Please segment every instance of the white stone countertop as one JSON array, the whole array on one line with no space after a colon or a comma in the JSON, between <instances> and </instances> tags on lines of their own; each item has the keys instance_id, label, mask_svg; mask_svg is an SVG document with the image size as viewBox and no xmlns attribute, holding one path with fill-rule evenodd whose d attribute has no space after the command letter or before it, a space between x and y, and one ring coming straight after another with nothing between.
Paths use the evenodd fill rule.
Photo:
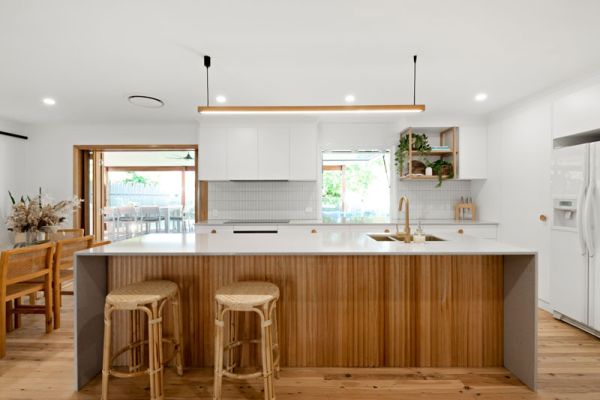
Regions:
<instances>
[{"instance_id":1,"label":"white stone countertop","mask_svg":"<svg viewBox=\"0 0 600 400\"><path fill-rule=\"evenodd\" d=\"M387 221L375 221L377 222L363 221L329 222L325 222L322 220L290 220L289 223L259 221L261 222L251 221L241 224L246 224L256 226L268 226L275 225L279 226L296 225L305 225L307 226L314 225L389 225L404 224L404 219L391 219ZM498 225L498 222L486 221L457 220L451 219L416 219L412 218L410 224L415 226L420 222L422 226L431 225ZM231 220L217 219L211 219L196 223L197 226L216 225L222 225ZM229 223L225 225L235 226L237 224Z\"/></svg>"},{"instance_id":2,"label":"white stone countertop","mask_svg":"<svg viewBox=\"0 0 600 400\"><path fill-rule=\"evenodd\" d=\"M536 251L502 243L494 240L481 239L466 235L438 235L443 241L434 241L420 244L412 243L375 241L364 233L342 232L327 232L311 234L303 232L287 232L275 234L241 234L227 233L209 234L179 233L146 235L77 253L81 256L100 255L120 256L135 255L535 255Z\"/></svg>"}]
</instances>

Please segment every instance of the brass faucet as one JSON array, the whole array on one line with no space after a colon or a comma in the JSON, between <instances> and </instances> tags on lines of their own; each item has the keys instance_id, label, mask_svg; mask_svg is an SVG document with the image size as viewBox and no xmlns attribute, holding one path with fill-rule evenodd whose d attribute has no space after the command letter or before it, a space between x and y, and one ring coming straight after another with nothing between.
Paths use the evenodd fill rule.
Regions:
<instances>
[{"instance_id":1,"label":"brass faucet","mask_svg":"<svg viewBox=\"0 0 600 400\"><path fill-rule=\"evenodd\" d=\"M398 211L402 211L402 207L404 203L405 207L405 216L404 237L404 242L406 243L410 243L411 241L411 237L409 209L409 200L405 195L400 198Z\"/></svg>"}]
</instances>

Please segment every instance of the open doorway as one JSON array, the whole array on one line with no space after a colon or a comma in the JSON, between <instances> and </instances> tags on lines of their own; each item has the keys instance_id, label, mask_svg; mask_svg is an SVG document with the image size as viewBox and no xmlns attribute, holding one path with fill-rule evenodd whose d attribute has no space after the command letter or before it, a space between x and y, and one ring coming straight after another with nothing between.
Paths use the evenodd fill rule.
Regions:
<instances>
[{"instance_id":1,"label":"open doorway","mask_svg":"<svg viewBox=\"0 0 600 400\"><path fill-rule=\"evenodd\" d=\"M191 232L199 216L199 192L200 186L197 180L197 145L141 146L74 146L74 192L84 201L74 220L74 226L84 228L87 234L93 234L97 239L115 241L154 232Z\"/></svg>"}]
</instances>

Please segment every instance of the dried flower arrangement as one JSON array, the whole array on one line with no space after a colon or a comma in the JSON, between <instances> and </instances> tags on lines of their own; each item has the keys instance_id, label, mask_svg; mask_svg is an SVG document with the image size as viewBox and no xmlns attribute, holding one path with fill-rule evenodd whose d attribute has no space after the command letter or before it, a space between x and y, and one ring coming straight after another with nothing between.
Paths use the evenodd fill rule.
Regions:
<instances>
[{"instance_id":1,"label":"dried flower arrangement","mask_svg":"<svg viewBox=\"0 0 600 400\"><path fill-rule=\"evenodd\" d=\"M65 200L55 203L45 200L40 187L39 194L32 198L21 196L20 200L16 201L11 192L8 192L12 202L12 207L11 212L6 221L6 224L9 231L18 232L35 232L42 231L47 227L52 227L57 226L64 222L69 214L79 207L81 201L76 197L69 200Z\"/></svg>"}]
</instances>

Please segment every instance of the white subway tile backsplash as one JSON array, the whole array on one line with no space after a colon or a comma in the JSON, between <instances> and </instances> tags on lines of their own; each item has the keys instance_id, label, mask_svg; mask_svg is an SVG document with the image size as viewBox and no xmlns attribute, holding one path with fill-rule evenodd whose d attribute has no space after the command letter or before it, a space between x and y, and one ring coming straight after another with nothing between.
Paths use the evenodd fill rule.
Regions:
<instances>
[{"instance_id":1,"label":"white subway tile backsplash","mask_svg":"<svg viewBox=\"0 0 600 400\"><path fill-rule=\"evenodd\" d=\"M208 206L210 219L318 219L320 214L317 208L318 192L316 182L232 182L225 181L221 182L209 182L208 186L209 194Z\"/></svg>"},{"instance_id":2,"label":"white subway tile backsplash","mask_svg":"<svg viewBox=\"0 0 600 400\"><path fill-rule=\"evenodd\" d=\"M438 181L401 181L398 185L398 197L405 195L409 198L410 204L411 218L416 219L450 219L454 218L454 205L459 202L461 198L471 197L471 181L448 180L443 182L441 187L436 187Z\"/></svg>"},{"instance_id":3,"label":"white subway tile backsplash","mask_svg":"<svg viewBox=\"0 0 600 400\"><path fill-rule=\"evenodd\" d=\"M209 195L208 206L210 219L317 219L321 217L318 207L320 194L316 182L260 182L256 181L248 182L237 182L224 181L220 182L209 182ZM444 181L440 188L436 188L437 181L399 181L397 185L398 198L404 194L410 198L411 214L412 219L454 219L454 205L459 202L461 197L471 197L471 181Z\"/></svg>"}]
</instances>

